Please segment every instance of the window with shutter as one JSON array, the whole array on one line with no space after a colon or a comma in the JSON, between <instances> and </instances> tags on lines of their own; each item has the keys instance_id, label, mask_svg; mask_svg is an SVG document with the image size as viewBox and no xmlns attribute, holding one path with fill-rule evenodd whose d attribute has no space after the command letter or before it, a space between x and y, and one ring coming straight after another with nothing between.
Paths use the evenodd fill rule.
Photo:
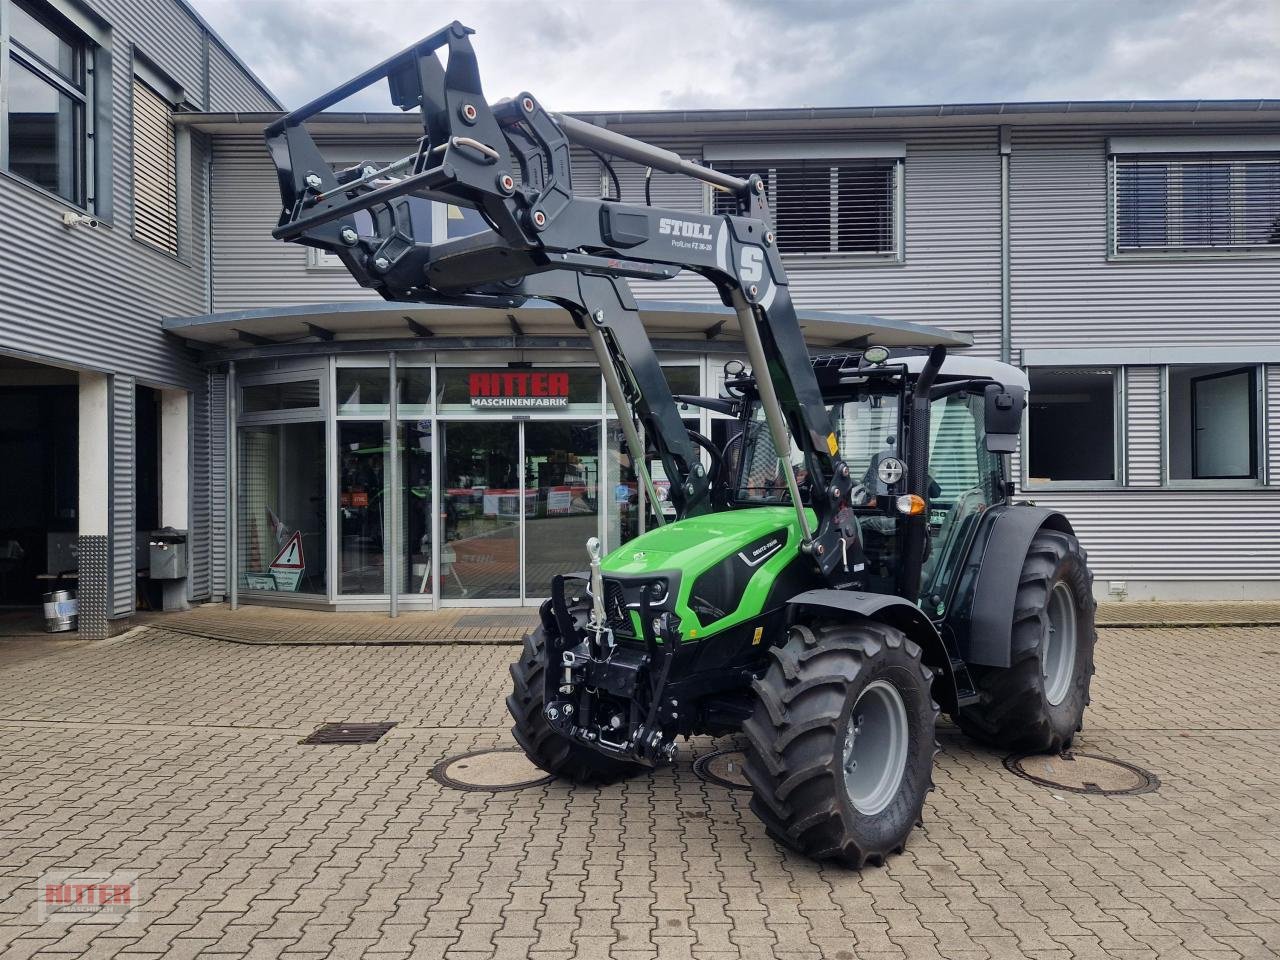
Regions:
<instances>
[{"instance_id":1,"label":"window with shutter","mask_svg":"<svg viewBox=\"0 0 1280 960\"><path fill-rule=\"evenodd\" d=\"M1112 155L1111 160L1112 184L1113 252L1245 250L1280 246L1280 156L1239 154L1163 156L1156 154Z\"/></svg>"},{"instance_id":2,"label":"window with shutter","mask_svg":"<svg viewBox=\"0 0 1280 960\"><path fill-rule=\"evenodd\" d=\"M901 248L897 212L898 189L902 160L888 158L859 160L805 159L775 160L738 160L715 162L714 167L741 178L756 173L764 179L779 249L784 256L807 255L867 255L876 257L899 256ZM723 193L713 192L713 210L717 213L733 212L733 200Z\"/></svg>"},{"instance_id":3,"label":"window with shutter","mask_svg":"<svg viewBox=\"0 0 1280 960\"><path fill-rule=\"evenodd\" d=\"M134 236L175 256L179 253L178 234L178 187L176 134L173 119L174 108L169 100L157 93L140 78L135 78L133 84L133 148Z\"/></svg>"}]
</instances>

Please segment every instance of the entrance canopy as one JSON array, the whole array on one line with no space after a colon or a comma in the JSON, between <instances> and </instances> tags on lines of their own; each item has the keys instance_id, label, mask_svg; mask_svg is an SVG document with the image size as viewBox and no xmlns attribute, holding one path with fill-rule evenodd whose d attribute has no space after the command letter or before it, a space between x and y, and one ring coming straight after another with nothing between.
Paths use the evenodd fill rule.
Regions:
<instances>
[{"instance_id":1,"label":"entrance canopy","mask_svg":"<svg viewBox=\"0 0 1280 960\"><path fill-rule=\"evenodd\" d=\"M420 345L438 348L487 349L536 346L529 340L549 338L558 341L585 338L564 309L547 301L531 300L518 307L502 309L378 301L276 307L164 319L163 329L199 347L223 352L274 346L347 343L418 340ZM854 348L866 345L964 347L973 344L971 335L932 326L852 313L799 310L799 320L810 350ZM658 348L671 341L682 341L676 349L705 348L714 342L741 342L736 313L723 305L641 299L639 306L643 324Z\"/></svg>"}]
</instances>

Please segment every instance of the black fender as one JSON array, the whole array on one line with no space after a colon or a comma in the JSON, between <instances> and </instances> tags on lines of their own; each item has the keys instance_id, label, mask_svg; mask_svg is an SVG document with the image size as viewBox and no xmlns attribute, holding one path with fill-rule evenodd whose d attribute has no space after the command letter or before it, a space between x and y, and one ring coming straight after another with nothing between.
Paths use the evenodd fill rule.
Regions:
<instances>
[{"instance_id":1,"label":"black fender","mask_svg":"<svg viewBox=\"0 0 1280 960\"><path fill-rule=\"evenodd\" d=\"M1074 529L1063 514L1053 509L1026 504L996 506L986 512L971 543L949 622L956 635L961 656L969 664L1007 668L1011 661L1011 634L1019 577L1032 539L1042 529L1047 528L1074 535Z\"/></svg>"},{"instance_id":2,"label":"black fender","mask_svg":"<svg viewBox=\"0 0 1280 960\"><path fill-rule=\"evenodd\" d=\"M936 627L916 605L897 595L829 589L814 589L799 594L789 600L790 618L793 622L801 612L836 613L847 617L859 617L881 622L899 629L922 649L923 661L934 670L936 676L945 676L947 691L942 698L955 703L956 683L951 664L953 653Z\"/></svg>"}]
</instances>

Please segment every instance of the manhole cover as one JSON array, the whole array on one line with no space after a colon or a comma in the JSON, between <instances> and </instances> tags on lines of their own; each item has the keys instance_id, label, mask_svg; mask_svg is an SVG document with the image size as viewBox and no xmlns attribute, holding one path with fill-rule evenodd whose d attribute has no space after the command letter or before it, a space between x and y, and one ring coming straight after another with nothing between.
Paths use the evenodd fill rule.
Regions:
<instances>
[{"instance_id":1,"label":"manhole cover","mask_svg":"<svg viewBox=\"0 0 1280 960\"><path fill-rule=\"evenodd\" d=\"M520 748L508 748L475 751L443 759L433 768L431 776L443 785L457 790L492 792L518 790L551 782L553 778L531 762Z\"/></svg>"},{"instance_id":2,"label":"manhole cover","mask_svg":"<svg viewBox=\"0 0 1280 960\"><path fill-rule=\"evenodd\" d=\"M396 724L393 722L377 723L335 722L322 725L299 743L308 745L329 744L368 744L376 742Z\"/></svg>"},{"instance_id":3,"label":"manhole cover","mask_svg":"<svg viewBox=\"0 0 1280 960\"><path fill-rule=\"evenodd\" d=\"M744 755L742 751L730 749L719 751L699 757L694 763L694 771L700 778L731 789L746 790L752 789L743 771Z\"/></svg>"},{"instance_id":4,"label":"manhole cover","mask_svg":"<svg viewBox=\"0 0 1280 960\"><path fill-rule=\"evenodd\" d=\"M509 629L513 634L527 632L535 628L538 618L525 615L500 615L476 614L459 616L455 622L455 627L463 629Z\"/></svg>"},{"instance_id":5,"label":"manhole cover","mask_svg":"<svg viewBox=\"0 0 1280 960\"><path fill-rule=\"evenodd\" d=\"M1012 755L1004 760L1006 768L1012 772L1042 786L1078 793L1102 795L1139 794L1153 791L1159 787L1159 780L1155 775L1133 764L1101 756L1067 751L1060 755Z\"/></svg>"}]
</instances>

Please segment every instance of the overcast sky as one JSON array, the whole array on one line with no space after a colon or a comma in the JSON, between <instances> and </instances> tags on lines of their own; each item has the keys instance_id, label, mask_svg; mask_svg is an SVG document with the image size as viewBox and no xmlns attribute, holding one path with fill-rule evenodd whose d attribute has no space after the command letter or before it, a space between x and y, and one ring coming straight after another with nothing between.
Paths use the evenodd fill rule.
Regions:
<instances>
[{"instance_id":1,"label":"overcast sky","mask_svg":"<svg viewBox=\"0 0 1280 960\"><path fill-rule=\"evenodd\" d=\"M472 28L489 101L528 89L550 108L562 110L871 105L1015 100L1280 97L1280 0L765 0L469 0L194 0L195 6L288 107L294 108L456 18ZM390 109L381 101L364 100L362 109Z\"/></svg>"}]
</instances>

